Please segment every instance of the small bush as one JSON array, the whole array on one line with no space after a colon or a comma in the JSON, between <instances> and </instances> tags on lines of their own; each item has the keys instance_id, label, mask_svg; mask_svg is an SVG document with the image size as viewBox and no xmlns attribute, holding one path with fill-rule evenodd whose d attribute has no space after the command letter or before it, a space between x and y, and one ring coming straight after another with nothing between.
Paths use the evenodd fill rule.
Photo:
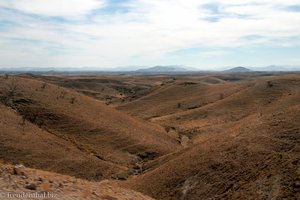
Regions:
<instances>
[{"instance_id":1,"label":"small bush","mask_svg":"<svg viewBox=\"0 0 300 200\"><path fill-rule=\"evenodd\" d=\"M224 94L222 93L219 94L219 98L220 100L224 99Z\"/></svg>"},{"instance_id":2,"label":"small bush","mask_svg":"<svg viewBox=\"0 0 300 200\"><path fill-rule=\"evenodd\" d=\"M60 93L59 98L64 99L64 98L67 93L65 91L61 91L61 95Z\"/></svg>"},{"instance_id":3,"label":"small bush","mask_svg":"<svg viewBox=\"0 0 300 200\"><path fill-rule=\"evenodd\" d=\"M41 87L43 89L45 89L47 85L46 83L43 83Z\"/></svg>"},{"instance_id":4,"label":"small bush","mask_svg":"<svg viewBox=\"0 0 300 200\"><path fill-rule=\"evenodd\" d=\"M74 104L76 100L75 96L74 98L73 96L70 101L71 104Z\"/></svg>"},{"instance_id":5,"label":"small bush","mask_svg":"<svg viewBox=\"0 0 300 200\"><path fill-rule=\"evenodd\" d=\"M21 125L24 126L26 122L26 116L24 115L22 115L22 118Z\"/></svg>"},{"instance_id":6,"label":"small bush","mask_svg":"<svg viewBox=\"0 0 300 200\"><path fill-rule=\"evenodd\" d=\"M269 82L268 80L267 85L269 88L274 86L272 82L270 80Z\"/></svg>"}]
</instances>

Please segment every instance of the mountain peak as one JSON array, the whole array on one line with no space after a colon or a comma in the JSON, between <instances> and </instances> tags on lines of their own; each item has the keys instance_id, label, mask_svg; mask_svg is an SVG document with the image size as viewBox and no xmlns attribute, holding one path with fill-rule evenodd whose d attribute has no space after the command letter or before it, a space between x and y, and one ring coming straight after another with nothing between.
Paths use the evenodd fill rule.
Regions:
<instances>
[{"instance_id":1,"label":"mountain peak","mask_svg":"<svg viewBox=\"0 0 300 200\"><path fill-rule=\"evenodd\" d=\"M139 69L135 71L138 72L145 72L149 73L164 72L183 72L188 70L185 67L181 66L156 66L152 67L143 69Z\"/></svg>"},{"instance_id":2,"label":"mountain peak","mask_svg":"<svg viewBox=\"0 0 300 200\"><path fill-rule=\"evenodd\" d=\"M239 66L237 67L232 68L224 71L227 72L237 72L235 73L244 72L251 72L251 70L247 68Z\"/></svg>"}]
</instances>

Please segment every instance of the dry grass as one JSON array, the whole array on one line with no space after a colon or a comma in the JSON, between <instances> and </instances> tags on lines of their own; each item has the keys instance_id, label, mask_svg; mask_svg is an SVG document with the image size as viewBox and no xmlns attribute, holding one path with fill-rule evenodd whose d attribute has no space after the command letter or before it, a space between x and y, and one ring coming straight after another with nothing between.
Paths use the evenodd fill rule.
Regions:
<instances>
[{"instance_id":1,"label":"dry grass","mask_svg":"<svg viewBox=\"0 0 300 200\"><path fill-rule=\"evenodd\" d=\"M56 195L54 199L66 200L72 199L81 200L104 200L111 199L126 200L130 199L147 200L153 199L132 190L126 189L119 187L114 183L109 181L95 182L91 182L84 180L64 175L38 170L27 168L25 167L26 177L14 174L11 173L13 166L9 165L4 165L0 164L0 171L4 174L0 174L0 179L1 193L4 194L10 192L21 193L31 193L35 192L40 193L48 192ZM26 189L26 185L29 183L35 186L35 189L33 190ZM14 198L10 198L14 200L21 198ZM54 198L46 198L48 199L52 199Z\"/></svg>"},{"instance_id":2,"label":"dry grass","mask_svg":"<svg viewBox=\"0 0 300 200\"><path fill-rule=\"evenodd\" d=\"M0 146L3 150L1 156L10 162L24 161L30 166L46 169L86 178L99 180L100 179L114 177L113 175L133 166L140 161L139 154L145 152L155 152L157 157L173 151L180 147L174 139L166 134L162 128L144 121L130 117L105 105L104 103L73 91L50 84L42 88L43 82L26 78L14 77L18 85L18 94L12 98L10 108L1 105L1 121L6 121L10 124L3 124L0 129L3 136L2 141L5 145ZM46 143L45 138L39 135L47 135L51 140ZM16 144L19 137L23 138L23 142ZM76 103L71 104L72 98L76 98ZM102 170L94 171L89 170L98 168ZM55 142L61 142L61 146L55 144ZM33 153L33 151L40 151L40 154ZM1 80L2 84L9 80ZM50 157L41 156L43 153ZM63 149L71 149L69 152ZM64 163L64 165L58 165L58 163ZM75 167L79 170L70 169ZM24 117L26 122L22 123Z\"/></svg>"},{"instance_id":3,"label":"dry grass","mask_svg":"<svg viewBox=\"0 0 300 200\"><path fill-rule=\"evenodd\" d=\"M18 163L23 161L26 165L90 179L116 178L128 180L117 182L121 186L136 190L158 199L297 199L299 195L299 177L300 127L299 122L300 74L247 74L208 74L138 76L130 75L107 75L85 76L78 75L62 76L30 76L16 77L19 84L17 97L9 106L0 105L0 128L0 158L7 162ZM11 77L0 79L0 88ZM26 118L26 122L22 124L22 116ZM91 195L87 190L83 195Z\"/></svg>"}]
</instances>

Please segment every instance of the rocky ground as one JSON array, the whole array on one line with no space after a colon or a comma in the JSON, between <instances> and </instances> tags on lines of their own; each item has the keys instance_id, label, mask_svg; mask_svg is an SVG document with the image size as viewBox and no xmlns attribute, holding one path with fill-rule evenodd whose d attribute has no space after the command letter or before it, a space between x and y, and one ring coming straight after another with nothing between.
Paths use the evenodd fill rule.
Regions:
<instances>
[{"instance_id":1,"label":"rocky ground","mask_svg":"<svg viewBox=\"0 0 300 200\"><path fill-rule=\"evenodd\" d=\"M98 200L151 200L152 198L145 196L140 193L128 189L124 189L117 186L112 182L108 181L95 182L91 182L67 176L49 172L27 168L22 165L10 165L0 164L0 199L40 199L79 200L83 199ZM26 197L22 196L20 195L29 195Z\"/></svg>"}]
</instances>

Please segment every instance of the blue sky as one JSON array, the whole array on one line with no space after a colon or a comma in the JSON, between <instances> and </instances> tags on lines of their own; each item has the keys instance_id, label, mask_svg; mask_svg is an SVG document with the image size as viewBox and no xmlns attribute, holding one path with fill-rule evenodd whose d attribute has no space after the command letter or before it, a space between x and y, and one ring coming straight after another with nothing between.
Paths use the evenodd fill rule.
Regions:
<instances>
[{"instance_id":1,"label":"blue sky","mask_svg":"<svg viewBox=\"0 0 300 200\"><path fill-rule=\"evenodd\" d=\"M109 69L120 66L185 65L200 69L220 69L225 66L252 66L281 65L300 66L300 0L212 0L89 0L0 0L0 68L33 67L52 67Z\"/></svg>"}]
</instances>

